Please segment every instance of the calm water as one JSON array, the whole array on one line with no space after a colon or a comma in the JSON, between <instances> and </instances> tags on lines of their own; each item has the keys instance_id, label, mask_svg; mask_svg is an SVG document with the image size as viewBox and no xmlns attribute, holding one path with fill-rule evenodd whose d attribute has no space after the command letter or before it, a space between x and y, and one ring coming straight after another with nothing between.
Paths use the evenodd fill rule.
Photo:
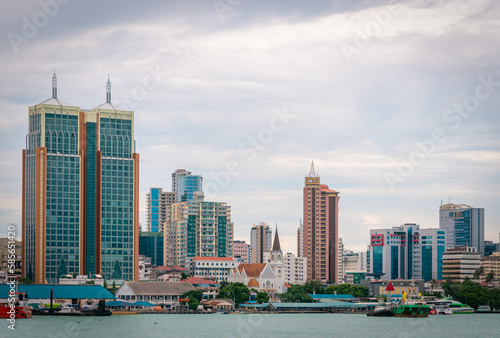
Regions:
<instances>
[{"instance_id":1,"label":"calm water","mask_svg":"<svg viewBox=\"0 0 500 338\"><path fill-rule=\"evenodd\" d=\"M66 338L81 337L91 338L100 337L256 337L434 337L500 337L500 314L482 314L439 316L431 316L427 318L380 318L349 314L283 314L239 315L190 315L157 314L153 315L143 315L100 317L34 317L30 319L16 321L16 331L9 330L5 319L1 320L0 337L21 337L25 338L38 337L62 337Z\"/></svg>"}]
</instances>

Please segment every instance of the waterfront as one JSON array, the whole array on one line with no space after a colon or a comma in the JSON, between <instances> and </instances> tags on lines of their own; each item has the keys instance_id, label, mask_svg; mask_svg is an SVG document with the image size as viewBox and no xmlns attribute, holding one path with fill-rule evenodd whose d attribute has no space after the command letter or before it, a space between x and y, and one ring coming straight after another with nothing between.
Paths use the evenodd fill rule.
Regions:
<instances>
[{"instance_id":1,"label":"waterfront","mask_svg":"<svg viewBox=\"0 0 500 338\"><path fill-rule=\"evenodd\" d=\"M0 337L15 337L32 338L49 337L54 338L61 337L173 337L304 337L308 336L321 337L423 337L427 336L444 337L495 337L500 331L500 316L496 314L483 314L440 316L431 316L427 318L391 318L369 317L365 315L341 314L260 314L238 315L195 315L155 314L150 315L115 316L107 317L34 317L30 319L16 320L16 331L9 330L7 320L2 321L0 329Z\"/></svg>"}]
</instances>

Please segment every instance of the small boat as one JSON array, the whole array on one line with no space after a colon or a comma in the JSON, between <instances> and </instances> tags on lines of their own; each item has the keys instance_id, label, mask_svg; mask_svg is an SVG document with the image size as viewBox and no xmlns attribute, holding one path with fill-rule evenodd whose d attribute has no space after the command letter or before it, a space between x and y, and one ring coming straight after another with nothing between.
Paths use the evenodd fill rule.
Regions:
<instances>
[{"instance_id":1,"label":"small boat","mask_svg":"<svg viewBox=\"0 0 500 338\"><path fill-rule=\"evenodd\" d=\"M5 300L0 301L0 318L12 318L10 319L19 318L32 318L32 313L31 308L28 304L28 297L26 293L17 292L8 295L13 295L13 297L8 298ZM12 299L12 301L8 300Z\"/></svg>"},{"instance_id":2,"label":"small boat","mask_svg":"<svg viewBox=\"0 0 500 338\"><path fill-rule=\"evenodd\" d=\"M487 313L491 312L491 307L487 305L482 305L478 307L475 312L478 313Z\"/></svg>"},{"instance_id":3,"label":"small boat","mask_svg":"<svg viewBox=\"0 0 500 338\"><path fill-rule=\"evenodd\" d=\"M384 317L393 317L394 315L393 308L395 307L394 303L379 303L379 305L375 307L375 309L374 310L367 313L367 316Z\"/></svg>"},{"instance_id":4,"label":"small boat","mask_svg":"<svg viewBox=\"0 0 500 338\"><path fill-rule=\"evenodd\" d=\"M428 300L427 303L431 308L430 316L431 315L453 315L452 311L449 307L449 303L445 300Z\"/></svg>"}]
</instances>

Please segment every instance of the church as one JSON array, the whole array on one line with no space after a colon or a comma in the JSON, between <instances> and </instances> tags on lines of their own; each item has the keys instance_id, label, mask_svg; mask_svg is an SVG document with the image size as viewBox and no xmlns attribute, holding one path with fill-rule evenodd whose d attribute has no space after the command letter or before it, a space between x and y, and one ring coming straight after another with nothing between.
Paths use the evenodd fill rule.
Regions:
<instances>
[{"instance_id":1,"label":"church","mask_svg":"<svg viewBox=\"0 0 500 338\"><path fill-rule=\"evenodd\" d=\"M277 228L276 230L272 250L264 253L264 263L240 264L237 268L230 271L227 280L230 282L240 282L244 284L250 289L255 289L261 292L266 292L272 299L277 294L286 292L286 289L284 275L283 254L281 250Z\"/></svg>"}]
</instances>

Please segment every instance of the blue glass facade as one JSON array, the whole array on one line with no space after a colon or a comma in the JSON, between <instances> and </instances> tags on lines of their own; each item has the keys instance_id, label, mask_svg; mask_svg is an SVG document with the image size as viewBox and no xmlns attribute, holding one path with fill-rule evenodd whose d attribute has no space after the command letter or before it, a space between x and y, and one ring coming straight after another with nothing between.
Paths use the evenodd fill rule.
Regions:
<instances>
[{"instance_id":1,"label":"blue glass facade","mask_svg":"<svg viewBox=\"0 0 500 338\"><path fill-rule=\"evenodd\" d=\"M150 193L150 226L150 231L153 232L158 232L159 230L159 207L160 189L156 188L151 188Z\"/></svg>"},{"instance_id":2,"label":"blue glass facade","mask_svg":"<svg viewBox=\"0 0 500 338\"><path fill-rule=\"evenodd\" d=\"M139 236L139 254L144 255L151 258L151 264L158 266L164 266L163 252L164 253L164 241L162 233L154 232L141 232Z\"/></svg>"},{"instance_id":3,"label":"blue glass facade","mask_svg":"<svg viewBox=\"0 0 500 338\"><path fill-rule=\"evenodd\" d=\"M381 246L374 246L372 249L373 252L372 259L373 273L383 273L383 247Z\"/></svg>"},{"instance_id":4,"label":"blue glass facade","mask_svg":"<svg viewBox=\"0 0 500 338\"><path fill-rule=\"evenodd\" d=\"M41 104L29 108L29 130L26 140L26 148L23 152L23 205L25 209L23 222L24 262L24 276L38 283L57 283L60 276L67 274L102 274L105 279L115 279L134 280L134 262L139 254L133 248L135 227L134 222L137 206L135 174L138 156L134 155L133 126L133 112L111 110L107 108L83 112L77 107L67 104L54 97Z\"/></svg>"},{"instance_id":5,"label":"blue glass facade","mask_svg":"<svg viewBox=\"0 0 500 338\"><path fill-rule=\"evenodd\" d=\"M102 185L101 208L102 221L101 228L101 273L108 278L129 280L133 280L133 264L134 254L133 250L134 212L134 180L134 168L132 156L132 121L115 118L100 118L100 140L102 155Z\"/></svg>"}]
</instances>

